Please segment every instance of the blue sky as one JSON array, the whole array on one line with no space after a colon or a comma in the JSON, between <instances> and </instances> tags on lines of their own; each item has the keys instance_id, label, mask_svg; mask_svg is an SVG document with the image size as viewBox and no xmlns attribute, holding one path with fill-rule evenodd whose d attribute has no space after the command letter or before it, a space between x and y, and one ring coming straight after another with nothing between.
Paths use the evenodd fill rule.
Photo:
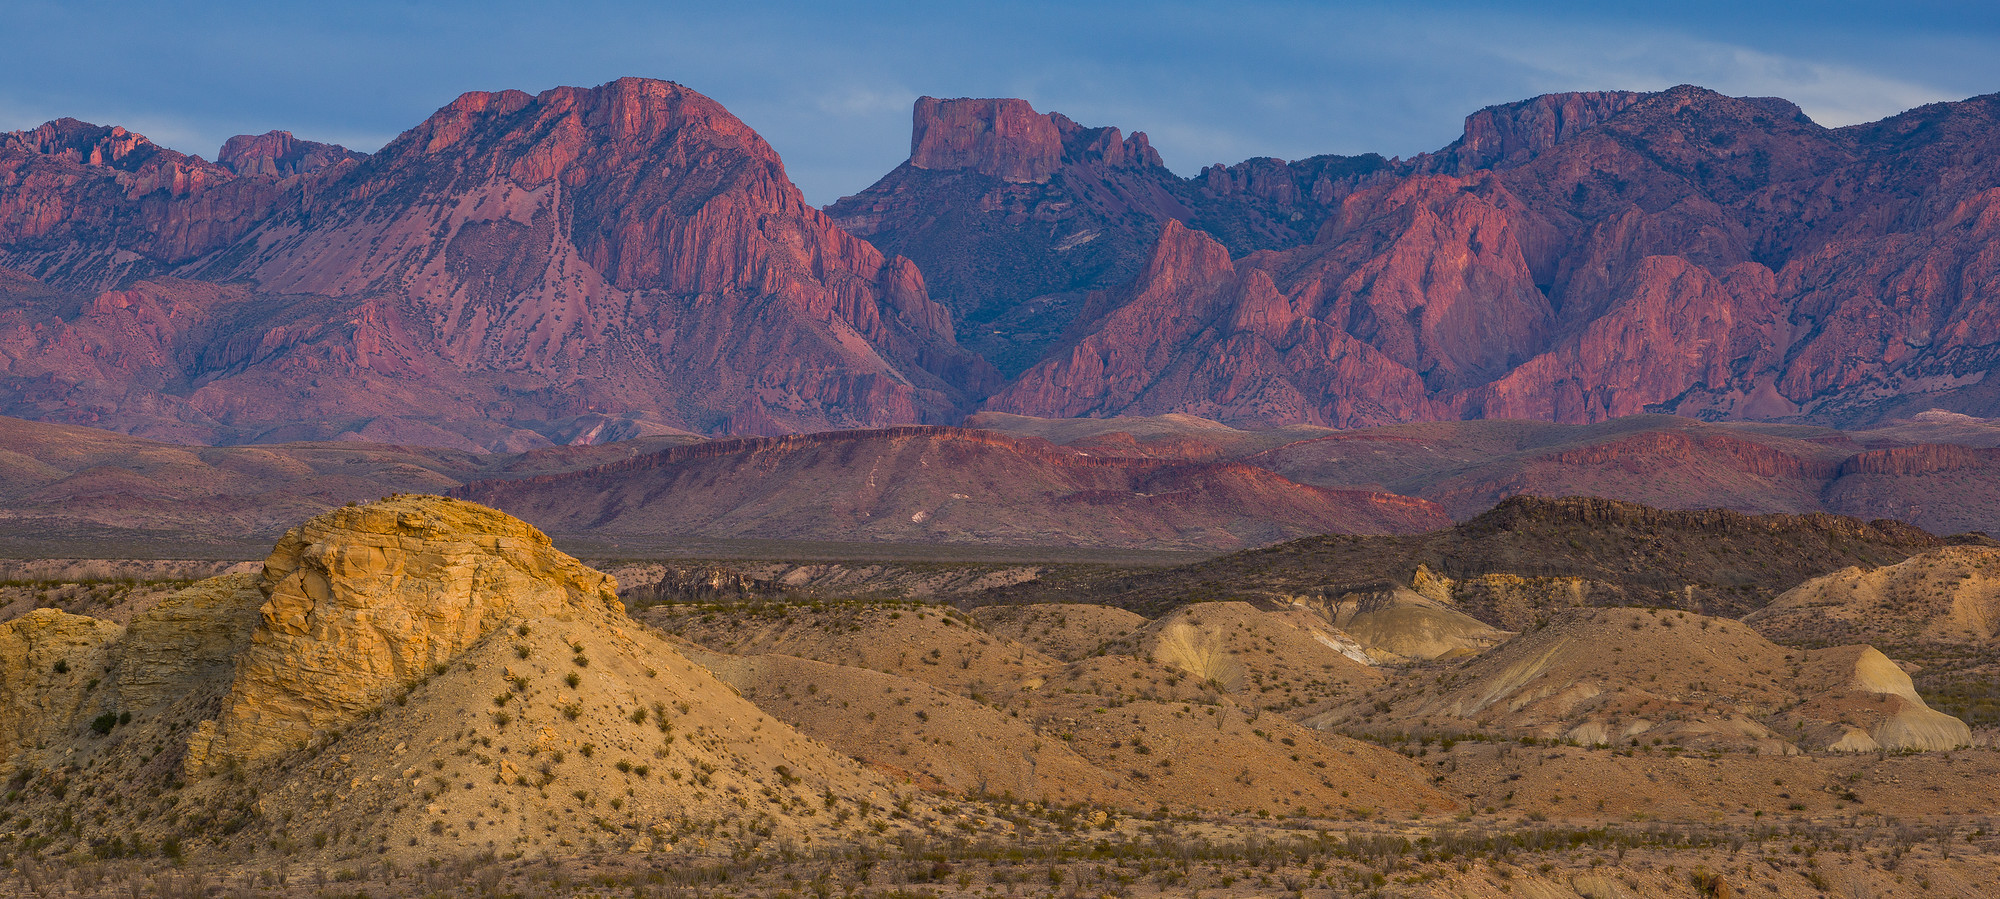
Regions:
<instances>
[{"instance_id":1,"label":"blue sky","mask_svg":"<svg viewBox=\"0 0 2000 899\"><path fill-rule=\"evenodd\" d=\"M227 135L281 129L370 151L463 91L595 84L626 74L677 80L717 99L771 140L809 199L820 205L864 187L907 157L909 104L916 96L1019 96L1084 123L1147 131L1171 168L1187 175L1210 163L1333 152L1411 155L1449 143L1465 114L1481 106L1565 89L1656 89L1689 81L1737 95L1784 95L1828 126L1871 120L1921 103L2000 91L2000 4L1944 2L1686 3L1621 4L1608 2L876 3L435 2L420 0L316 4L0 0L0 17L11 33L0 56L0 129L24 128L61 115L130 127L170 147L211 157Z\"/></svg>"}]
</instances>

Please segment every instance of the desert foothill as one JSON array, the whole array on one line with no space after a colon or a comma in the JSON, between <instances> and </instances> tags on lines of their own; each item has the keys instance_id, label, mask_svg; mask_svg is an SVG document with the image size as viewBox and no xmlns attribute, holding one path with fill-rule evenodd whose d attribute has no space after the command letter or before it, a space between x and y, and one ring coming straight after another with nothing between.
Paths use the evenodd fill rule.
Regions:
<instances>
[{"instance_id":1,"label":"desert foothill","mask_svg":"<svg viewBox=\"0 0 2000 899\"><path fill-rule=\"evenodd\" d=\"M1204 11L1115 2L1001 10L595 3L575 9L361 1L334 11L194 4L0 10L23 30L0 68L0 895L51 899L1205 899L1378 897L1783 899L2000 896L2000 97L2000 20L1968 3L1783 17L1770 10L1228 4Z\"/></svg>"}]
</instances>

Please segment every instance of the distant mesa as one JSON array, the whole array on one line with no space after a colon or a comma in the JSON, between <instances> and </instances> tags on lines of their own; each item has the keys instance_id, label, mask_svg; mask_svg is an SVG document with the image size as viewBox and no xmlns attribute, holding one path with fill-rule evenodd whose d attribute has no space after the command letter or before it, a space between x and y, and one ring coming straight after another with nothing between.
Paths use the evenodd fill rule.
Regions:
<instances>
[{"instance_id":1,"label":"distant mesa","mask_svg":"<svg viewBox=\"0 0 2000 899\"><path fill-rule=\"evenodd\" d=\"M1039 114L1025 101L1014 99L939 99L923 96L915 102L909 164L917 168L935 170L968 169L1006 181L1044 182L1067 162L1098 164L1107 167L1160 167L1163 163L1142 132L1125 139L1116 127L1086 128L1057 113Z\"/></svg>"},{"instance_id":2,"label":"distant mesa","mask_svg":"<svg viewBox=\"0 0 2000 899\"><path fill-rule=\"evenodd\" d=\"M1238 464L1120 458L1057 450L986 432L946 428L906 428L710 442L560 475L470 483L456 492L537 523L551 532L657 538L680 533L739 539L1204 549L1258 545L1289 536L1319 532L1407 533L1443 527L1448 519L1429 502L1379 492L1331 490L1297 484L1265 470Z\"/></svg>"}]
</instances>

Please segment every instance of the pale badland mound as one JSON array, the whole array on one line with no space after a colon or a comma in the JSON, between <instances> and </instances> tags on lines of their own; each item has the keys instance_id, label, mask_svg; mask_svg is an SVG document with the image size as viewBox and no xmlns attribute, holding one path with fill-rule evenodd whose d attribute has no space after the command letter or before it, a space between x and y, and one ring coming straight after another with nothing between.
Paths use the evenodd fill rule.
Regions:
<instances>
[{"instance_id":1,"label":"pale badland mound","mask_svg":"<svg viewBox=\"0 0 2000 899\"><path fill-rule=\"evenodd\" d=\"M2000 645L2000 548L1961 544L1923 553L1892 566L1852 567L1803 583L1744 620L1772 639L1795 645L1816 646L1866 642L1920 665L1913 673L1918 688L1936 705L1984 732L2000 724L2000 660L1994 653Z\"/></svg>"},{"instance_id":2,"label":"pale badland mound","mask_svg":"<svg viewBox=\"0 0 2000 899\"><path fill-rule=\"evenodd\" d=\"M1291 811L1340 815L1349 809L1446 810L1456 801L1432 788L1408 760L1365 743L1304 728L1275 711L1316 708L1380 682L1382 675L1314 639L1301 627L1245 606L1141 625L1113 610L1049 607L1001 617L1008 630L1041 636L1036 620L1066 621L1072 613L1098 638L1090 649L1065 639L1051 642L1069 661L982 629L977 620L951 609L902 602L792 605L662 605L641 613L648 622L740 659L710 661L723 675L800 730L921 783L983 783L988 790L1026 788L1025 798L1061 800L1093 795L1125 808L1186 808L1218 812ZM994 765L1015 759L1022 770L1000 776ZM812 674L807 687L779 673L788 671Z\"/></svg>"},{"instance_id":3,"label":"pale badland mound","mask_svg":"<svg viewBox=\"0 0 2000 899\"><path fill-rule=\"evenodd\" d=\"M1807 751L1941 750L1971 745L1971 734L1962 722L1926 707L1901 667L1866 645L1797 651L1772 644L1742 623L1669 610L1606 609L1572 612L1459 667L1405 683L1366 702L1311 721L1323 726L1475 733L1610 745L1670 744L1686 748L1716 748L1785 753Z\"/></svg>"},{"instance_id":4,"label":"pale badland mound","mask_svg":"<svg viewBox=\"0 0 2000 899\"><path fill-rule=\"evenodd\" d=\"M1746 617L1745 621L1768 635L1791 642L1862 641L1892 645L1950 644L1990 648L2000 637L2000 549L1981 546L1951 546L1914 556L1897 564L1873 568L1850 567L1809 581L1782 594L1767 607Z\"/></svg>"}]
</instances>

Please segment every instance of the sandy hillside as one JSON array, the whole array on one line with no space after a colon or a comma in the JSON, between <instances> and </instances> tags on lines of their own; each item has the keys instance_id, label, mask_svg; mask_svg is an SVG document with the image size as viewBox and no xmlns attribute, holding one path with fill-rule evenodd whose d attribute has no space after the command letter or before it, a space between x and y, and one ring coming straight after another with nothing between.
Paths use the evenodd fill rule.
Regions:
<instances>
[{"instance_id":1,"label":"sandy hillside","mask_svg":"<svg viewBox=\"0 0 2000 899\"><path fill-rule=\"evenodd\" d=\"M1461 665L1406 680L1388 692L1310 721L1319 726L1353 730L1411 729L1447 733L1489 733L1592 744L1673 745L1784 753L1825 750L1946 749L1972 741L1964 723L1927 708L1900 667L1866 646L1794 651L1770 642L1742 623L1671 610L1606 609L1574 612Z\"/></svg>"}]
</instances>

